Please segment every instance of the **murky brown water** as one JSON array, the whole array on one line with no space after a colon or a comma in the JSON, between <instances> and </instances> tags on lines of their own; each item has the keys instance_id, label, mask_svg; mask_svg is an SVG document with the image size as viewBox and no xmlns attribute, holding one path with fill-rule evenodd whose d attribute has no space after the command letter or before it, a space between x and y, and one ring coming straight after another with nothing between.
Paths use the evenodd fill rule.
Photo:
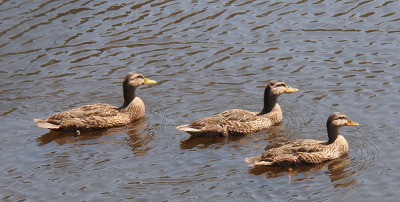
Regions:
<instances>
[{"instance_id":1,"label":"murky brown water","mask_svg":"<svg viewBox=\"0 0 400 202\"><path fill-rule=\"evenodd\" d=\"M398 1L359 0L347 1L308 0L294 1L238 1L234 0L196 1L155 0L141 1L55 1L22 1L0 1L0 72L1 176L1 196L4 201L101 201L134 199L143 201L234 200L250 200L367 201L375 199L394 201L400 197L397 187L400 176L399 146L400 74L399 68L400 6ZM121 81L124 75L131 70L139 71L147 77L158 81L157 85L140 87L138 94L147 104L147 119L126 127L87 133L82 136L55 133L35 126L32 118L43 118L60 111L96 102L118 105L122 103ZM299 88L300 92L281 96L280 101L284 116L284 122L268 131L243 137L210 139L204 138L190 139L189 135L176 130L175 126L228 109L241 108L253 111L261 110L263 89L268 79L281 79L291 86ZM278 168L249 168L243 160L284 141L301 138L326 139L325 123L329 114L336 111L343 112L362 126L341 129L350 144L349 155L321 166L303 167L289 171Z\"/></svg>"}]
</instances>

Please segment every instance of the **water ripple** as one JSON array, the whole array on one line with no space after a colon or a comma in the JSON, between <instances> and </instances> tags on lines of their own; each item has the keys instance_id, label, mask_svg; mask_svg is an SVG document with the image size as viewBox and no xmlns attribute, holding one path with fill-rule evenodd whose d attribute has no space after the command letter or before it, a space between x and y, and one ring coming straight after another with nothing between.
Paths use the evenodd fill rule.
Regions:
<instances>
[{"instance_id":1,"label":"water ripple","mask_svg":"<svg viewBox=\"0 0 400 202\"><path fill-rule=\"evenodd\" d=\"M378 198L385 192L385 199L394 201L398 198L396 169L399 165L394 160L397 155L399 106L398 102L400 79L398 71L398 7L397 1L380 1L372 0L327 2L323 0L277 1L188 1L166 0L126 1L25 1L0 1L0 60L1 64L0 109L3 137L0 147L6 163L2 164L4 188L3 198L14 201L23 200L90 200L102 198L130 198L160 201L167 196L172 200L198 199L203 200L240 199L263 200L354 200ZM141 86L137 94L145 101L147 109L145 122L117 129L91 133L85 137L77 137L72 134L56 134L36 127L31 118L45 117L60 111L90 103L101 102L117 105L122 103L121 78L134 69L159 82L153 86ZM298 138L326 139L326 118L334 111L343 112L362 126L355 128L344 128L340 131L346 136L350 146L349 156L320 166L289 171L272 168L249 169L243 159L268 147ZM239 108L258 112L262 107L262 92L269 79L281 79L291 86L301 89L297 94L282 95L279 100L284 116L282 124L267 131L242 137L214 139L194 139L175 129L175 126L225 110ZM47 190L46 194L39 194L38 190ZM66 183L71 186L59 186Z\"/></svg>"}]
</instances>

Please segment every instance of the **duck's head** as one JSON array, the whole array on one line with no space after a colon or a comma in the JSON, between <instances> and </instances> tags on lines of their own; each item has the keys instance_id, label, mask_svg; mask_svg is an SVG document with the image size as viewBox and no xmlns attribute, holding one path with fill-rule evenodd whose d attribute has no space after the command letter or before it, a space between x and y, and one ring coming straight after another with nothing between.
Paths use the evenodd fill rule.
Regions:
<instances>
[{"instance_id":1,"label":"duck's head","mask_svg":"<svg viewBox=\"0 0 400 202\"><path fill-rule=\"evenodd\" d=\"M345 114L338 112L334 112L336 113L332 113L328 118L326 126L327 126L328 136L329 138L328 143L330 144L334 142L337 138L339 134L339 128L342 126L359 126L359 124L354 122L347 118Z\"/></svg>"},{"instance_id":2,"label":"duck's head","mask_svg":"<svg viewBox=\"0 0 400 202\"><path fill-rule=\"evenodd\" d=\"M124 77L123 84L124 104L119 108L122 109L128 106L133 100L136 96L136 94L135 92L137 87L142 85L145 84L154 84L157 82L156 81L145 78L143 75L135 71L131 71L133 72L130 72Z\"/></svg>"},{"instance_id":3,"label":"duck's head","mask_svg":"<svg viewBox=\"0 0 400 202\"><path fill-rule=\"evenodd\" d=\"M347 116L340 112L334 112L336 113L332 113L328 118L327 123L327 127L335 126L338 127L347 125L348 126L359 126L359 124L350 120Z\"/></svg>"},{"instance_id":4,"label":"duck's head","mask_svg":"<svg viewBox=\"0 0 400 202\"><path fill-rule=\"evenodd\" d=\"M124 78L124 79L123 83L124 87L137 87L144 84L155 84L156 82L156 81L145 78L143 75L135 71L131 71L133 72L129 72Z\"/></svg>"},{"instance_id":5,"label":"duck's head","mask_svg":"<svg viewBox=\"0 0 400 202\"><path fill-rule=\"evenodd\" d=\"M292 88L286 85L283 81L277 80L270 80L267 85L264 92L264 107L260 114L261 115L268 113L274 108L277 103L278 98L280 94L287 93L298 92L299 90L295 88Z\"/></svg>"},{"instance_id":6,"label":"duck's head","mask_svg":"<svg viewBox=\"0 0 400 202\"><path fill-rule=\"evenodd\" d=\"M284 93L289 93L298 92L299 90L300 89L292 88L286 85L283 81L277 80L270 80L268 84L266 90L268 90L271 94L276 95L280 95Z\"/></svg>"}]
</instances>

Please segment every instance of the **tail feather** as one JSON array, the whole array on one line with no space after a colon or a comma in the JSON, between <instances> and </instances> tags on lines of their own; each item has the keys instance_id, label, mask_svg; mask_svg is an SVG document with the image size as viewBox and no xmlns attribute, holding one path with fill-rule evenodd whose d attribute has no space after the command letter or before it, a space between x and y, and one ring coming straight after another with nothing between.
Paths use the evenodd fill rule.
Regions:
<instances>
[{"instance_id":1,"label":"tail feather","mask_svg":"<svg viewBox=\"0 0 400 202\"><path fill-rule=\"evenodd\" d=\"M47 122L46 119L34 119L34 120L39 127L50 129L59 129L59 125L57 125L50 123Z\"/></svg>"},{"instance_id":2,"label":"tail feather","mask_svg":"<svg viewBox=\"0 0 400 202\"><path fill-rule=\"evenodd\" d=\"M256 156L252 157L249 157L245 159L246 163L250 164L248 165L253 167L255 166L257 162L259 162L261 158L259 157L261 156Z\"/></svg>"},{"instance_id":3,"label":"tail feather","mask_svg":"<svg viewBox=\"0 0 400 202\"><path fill-rule=\"evenodd\" d=\"M261 157L259 156L255 156L253 157L249 157L245 159L246 163L248 163L250 167L259 166L272 166L272 162L266 161L261 161Z\"/></svg>"},{"instance_id":4,"label":"tail feather","mask_svg":"<svg viewBox=\"0 0 400 202\"><path fill-rule=\"evenodd\" d=\"M187 132L197 132L201 131L198 129L194 129L196 128L189 127L189 125L183 125L175 127L179 130Z\"/></svg>"}]
</instances>

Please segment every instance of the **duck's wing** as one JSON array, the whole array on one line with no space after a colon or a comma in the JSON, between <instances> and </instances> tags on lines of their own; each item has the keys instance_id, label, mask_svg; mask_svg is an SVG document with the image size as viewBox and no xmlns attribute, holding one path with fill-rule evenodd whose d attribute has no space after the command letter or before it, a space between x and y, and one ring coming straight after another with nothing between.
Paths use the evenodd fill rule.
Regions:
<instances>
[{"instance_id":1,"label":"duck's wing","mask_svg":"<svg viewBox=\"0 0 400 202\"><path fill-rule=\"evenodd\" d=\"M286 166L309 165L313 165L321 163L326 160L324 155L325 153L321 141L311 140L306 139L300 140L291 141L279 147L270 149L265 152L259 156L246 159L250 166L260 165L275 166Z\"/></svg>"},{"instance_id":2,"label":"duck's wing","mask_svg":"<svg viewBox=\"0 0 400 202\"><path fill-rule=\"evenodd\" d=\"M85 105L81 107L72 109L73 110L66 111L66 113L74 117L75 118L79 118L93 116L107 117L111 117L116 115L120 112L117 107L112 106L108 104L102 103L97 103L95 104Z\"/></svg>"},{"instance_id":3,"label":"duck's wing","mask_svg":"<svg viewBox=\"0 0 400 202\"><path fill-rule=\"evenodd\" d=\"M119 112L116 107L103 103L98 103L94 104L86 105L76 108L66 111L55 114L49 117L48 120L63 120L71 118L84 118L96 116L105 117L111 117L117 115Z\"/></svg>"},{"instance_id":4,"label":"duck's wing","mask_svg":"<svg viewBox=\"0 0 400 202\"><path fill-rule=\"evenodd\" d=\"M323 147L321 147L321 141L319 141L308 139L303 139L301 140L290 141L286 143L286 144L276 148L272 148L266 151L262 154L260 156L260 160L265 161L272 161L277 157L283 155L289 154L290 155L296 155L299 153L308 153L319 152L323 151Z\"/></svg>"},{"instance_id":5,"label":"duck's wing","mask_svg":"<svg viewBox=\"0 0 400 202\"><path fill-rule=\"evenodd\" d=\"M211 116L196 120L187 125L187 126L195 128L200 128L205 126L206 125L214 125L221 126L225 124L229 121L230 122L243 122L255 120L254 115L254 113L245 110L237 109L232 109L234 110L230 110L215 114Z\"/></svg>"},{"instance_id":6,"label":"duck's wing","mask_svg":"<svg viewBox=\"0 0 400 202\"><path fill-rule=\"evenodd\" d=\"M245 110L239 109L235 109L231 110L228 110L212 116L209 118L214 118L212 117L219 119L226 121L227 121L248 122L257 120L256 113Z\"/></svg>"},{"instance_id":7,"label":"duck's wing","mask_svg":"<svg viewBox=\"0 0 400 202\"><path fill-rule=\"evenodd\" d=\"M240 135L251 132L253 131L248 129L254 124L250 124L256 120L256 113L251 112L244 110L236 109L226 111L207 117L194 121L189 124L185 125L177 126L177 129L193 134L201 133L205 136L210 136L209 134L219 134L227 135L226 131L232 135Z\"/></svg>"},{"instance_id":8,"label":"duck's wing","mask_svg":"<svg viewBox=\"0 0 400 202\"><path fill-rule=\"evenodd\" d=\"M326 146L325 146L323 141L319 141L310 139L298 139L300 140L290 141L288 142L280 148L285 153L290 154L300 152L310 152L308 153L314 152L318 152L323 151Z\"/></svg>"}]
</instances>

